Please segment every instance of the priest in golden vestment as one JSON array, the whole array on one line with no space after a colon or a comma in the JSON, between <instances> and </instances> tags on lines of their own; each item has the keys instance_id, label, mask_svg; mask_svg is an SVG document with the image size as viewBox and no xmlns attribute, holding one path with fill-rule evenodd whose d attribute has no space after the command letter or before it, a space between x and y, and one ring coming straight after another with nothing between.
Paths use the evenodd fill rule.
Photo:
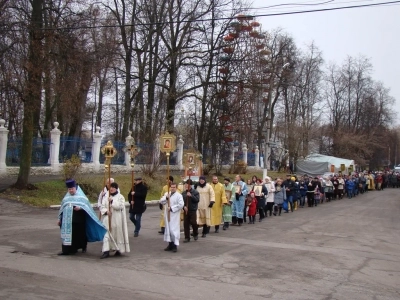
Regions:
<instances>
[{"instance_id":1,"label":"priest in golden vestment","mask_svg":"<svg viewBox=\"0 0 400 300\"><path fill-rule=\"evenodd\" d=\"M215 202L212 207L211 210L211 226L215 226L215 233L219 233L219 226L221 223L222 219L222 215L223 205L228 203L227 202L225 190L225 189L224 185L218 182L218 178L217 176L213 176L211 186L213 188L215 196Z\"/></svg>"}]
</instances>

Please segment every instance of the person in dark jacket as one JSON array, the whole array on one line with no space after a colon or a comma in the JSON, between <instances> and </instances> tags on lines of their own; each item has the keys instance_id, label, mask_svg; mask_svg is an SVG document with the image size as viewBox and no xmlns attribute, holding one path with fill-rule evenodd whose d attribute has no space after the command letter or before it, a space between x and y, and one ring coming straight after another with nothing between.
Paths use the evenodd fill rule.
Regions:
<instances>
[{"instance_id":1,"label":"person in dark jacket","mask_svg":"<svg viewBox=\"0 0 400 300\"><path fill-rule=\"evenodd\" d=\"M295 181L291 180L291 174L289 174L288 173L287 178L283 183L284 187L285 185L286 193L286 200L288 203L288 208L287 212L285 209L285 213L288 213L289 209L289 203L290 205L290 209L293 213L294 207L293 203L293 199L295 192Z\"/></svg>"},{"instance_id":2,"label":"person in dark jacket","mask_svg":"<svg viewBox=\"0 0 400 300\"><path fill-rule=\"evenodd\" d=\"M259 222L263 222L262 221L266 216L264 211L266 204L266 198L268 194L268 190L266 186L263 183L262 185L262 181L259 177L256 181L256 185L254 188L257 186L261 186L261 192L260 194L255 196L257 200L257 210L259 213Z\"/></svg>"},{"instance_id":3,"label":"person in dark jacket","mask_svg":"<svg viewBox=\"0 0 400 300\"><path fill-rule=\"evenodd\" d=\"M307 188L308 180L307 182L305 180L303 176L300 180L299 185L299 189L301 197L300 198L300 207L303 208L304 208L305 202L307 192ZM308 179L308 177L307 176L307 181Z\"/></svg>"},{"instance_id":4,"label":"person in dark jacket","mask_svg":"<svg viewBox=\"0 0 400 300\"><path fill-rule=\"evenodd\" d=\"M319 180L316 176L313 180L311 177L311 181L307 184L307 199L308 207L313 207L314 205L317 206L317 203L315 203L315 194L317 190L319 192L321 189L321 185Z\"/></svg>"},{"instance_id":5,"label":"person in dark jacket","mask_svg":"<svg viewBox=\"0 0 400 300\"><path fill-rule=\"evenodd\" d=\"M188 179L186 182L184 191L182 191L182 195L184 202L184 230L185 238L184 243L190 242L190 226L192 226L193 232L193 236L194 240L198 240L198 234L197 213L198 205L200 198L199 192L195 189L192 188L192 180Z\"/></svg>"},{"instance_id":6,"label":"person in dark jacket","mask_svg":"<svg viewBox=\"0 0 400 300\"><path fill-rule=\"evenodd\" d=\"M147 195L147 190L148 190L146 186L143 182L141 177L135 178L135 183L128 195L128 200L130 205L129 212L129 217L132 222L135 226L134 237L138 237L141 226L141 221L142 215L146 208L145 204L145 200Z\"/></svg>"}]
</instances>

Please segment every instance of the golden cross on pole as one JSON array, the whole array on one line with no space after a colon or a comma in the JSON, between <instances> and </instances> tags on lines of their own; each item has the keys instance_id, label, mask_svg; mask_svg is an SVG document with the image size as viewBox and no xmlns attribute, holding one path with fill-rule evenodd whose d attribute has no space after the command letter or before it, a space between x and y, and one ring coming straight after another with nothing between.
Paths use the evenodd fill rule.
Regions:
<instances>
[{"instance_id":1,"label":"golden cross on pole","mask_svg":"<svg viewBox=\"0 0 400 300\"><path fill-rule=\"evenodd\" d=\"M116 148L114 148L113 144L110 140L101 148L101 152L105 155L106 160L105 161L105 170L109 169L108 170L108 181L109 185L110 186L111 170L111 161L113 157L117 154L117 152ZM111 215L108 214L108 220L109 230L111 233ZM108 208L110 212L111 209L111 204L109 200L109 204ZM110 197L110 188L109 186L109 195Z\"/></svg>"}]
</instances>

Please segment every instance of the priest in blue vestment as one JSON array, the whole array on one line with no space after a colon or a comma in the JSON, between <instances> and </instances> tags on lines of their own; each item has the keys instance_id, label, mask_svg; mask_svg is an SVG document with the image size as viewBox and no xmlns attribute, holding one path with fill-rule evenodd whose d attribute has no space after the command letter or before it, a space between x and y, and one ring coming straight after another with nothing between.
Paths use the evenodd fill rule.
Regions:
<instances>
[{"instance_id":1,"label":"priest in blue vestment","mask_svg":"<svg viewBox=\"0 0 400 300\"><path fill-rule=\"evenodd\" d=\"M75 254L80 248L84 254L87 248L87 242L91 242L102 241L107 230L104 226L98 219L88 199L84 193L73 179L65 181L68 191L62 201L58 216L58 224L61 228L62 250L58 255L66 255Z\"/></svg>"}]
</instances>

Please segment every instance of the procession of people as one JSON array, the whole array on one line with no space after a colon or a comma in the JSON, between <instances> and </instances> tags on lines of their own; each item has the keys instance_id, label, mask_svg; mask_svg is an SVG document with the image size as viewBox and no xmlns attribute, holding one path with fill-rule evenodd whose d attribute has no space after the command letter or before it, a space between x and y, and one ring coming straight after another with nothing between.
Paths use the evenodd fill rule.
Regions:
<instances>
[{"instance_id":1,"label":"procession of people","mask_svg":"<svg viewBox=\"0 0 400 300\"><path fill-rule=\"evenodd\" d=\"M361 172L345 175L340 173L327 176L297 176L289 173L284 180L278 177L273 180L268 175L263 180L254 176L246 182L241 175L236 175L233 184L227 176L221 184L217 176L212 176L212 181L208 183L205 176L200 176L198 182L193 182L190 178L183 182L180 190L172 175L166 178L167 184L162 188L159 203L161 211L160 230L164 241L168 243L165 251L177 252L182 228L184 233L184 243L198 240L200 229L202 238L206 237L214 226L214 233L218 233L221 225L223 230L227 230L232 226L241 226L246 223L246 215L250 224L255 224L257 216L259 222L271 217L293 212L306 207L314 207L333 201L356 197L372 190L382 190L389 187L396 188L400 187L400 174L392 172ZM125 197L121 194L118 184L110 177L98 198L99 215L95 213L87 198L77 183L72 179L66 181L67 190L60 207L58 218L62 243L62 250L58 255L69 255L77 253L80 248L84 254L87 250L87 242L103 241L101 259L108 258L112 253L117 256L130 252L127 217L126 218ZM148 187L144 183L141 177L137 177L128 195L129 207L129 218L134 225L134 237L139 237L142 215L146 209L146 198Z\"/></svg>"}]
</instances>

